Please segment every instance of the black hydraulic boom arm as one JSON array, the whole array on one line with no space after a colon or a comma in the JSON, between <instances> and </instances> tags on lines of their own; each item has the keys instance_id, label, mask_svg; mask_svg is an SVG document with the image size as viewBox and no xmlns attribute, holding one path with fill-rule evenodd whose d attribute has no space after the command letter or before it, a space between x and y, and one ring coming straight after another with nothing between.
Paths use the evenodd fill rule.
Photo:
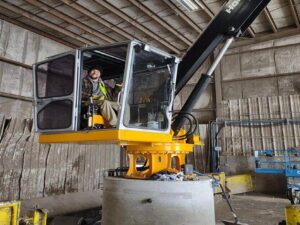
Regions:
<instances>
[{"instance_id":1,"label":"black hydraulic boom arm","mask_svg":"<svg viewBox=\"0 0 300 225\"><path fill-rule=\"evenodd\" d=\"M213 75L213 73L217 65L234 39L246 31L246 30L267 5L271 0L229 0L222 8L220 12L215 17L189 50L187 52L179 65L177 76L176 91L176 95L178 94L208 57L216 48L219 44L227 40L223 48L207 73L202 75L180 112L179 115L172 124L172 128L175 133L176 134L184 124L184 117L180 116L180 114L187 113L191 113L192 110L197 101L208 85Z\"/></svg>"}]
</instances>

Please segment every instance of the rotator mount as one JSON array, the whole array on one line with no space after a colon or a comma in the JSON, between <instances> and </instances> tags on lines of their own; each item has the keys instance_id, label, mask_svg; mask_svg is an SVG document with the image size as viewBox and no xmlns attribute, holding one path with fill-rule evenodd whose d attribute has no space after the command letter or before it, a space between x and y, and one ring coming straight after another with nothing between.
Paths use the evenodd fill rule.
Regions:
<instances>
[{"instance_id":1,"label":"rotator mount","mask_svg":"<svg viewBox=\"0 0 300 225\"><path fill-rule=\"evenodd\" d=\"M181 167L185 164L186 160L186 155L192 152L195 145L203 145L200 140L199 136L193 135L192 138L186 139L175 139L169 143L152 143L140 145L128 145L126 149L129 160L129 168L126 177L136 179L148 179L153 175L161 171L167 171L177 173L181 171ZM142 159L145 164L141 166L138 166L138 161ZM185 135L186 131L181 129L178 135Z\"/></svg>"}]
</instances>

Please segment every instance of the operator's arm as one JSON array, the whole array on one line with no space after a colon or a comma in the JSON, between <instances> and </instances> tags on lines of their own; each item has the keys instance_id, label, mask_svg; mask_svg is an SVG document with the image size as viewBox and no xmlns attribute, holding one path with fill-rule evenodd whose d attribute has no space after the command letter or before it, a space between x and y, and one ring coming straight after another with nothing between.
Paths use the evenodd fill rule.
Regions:
<instances>
[{"instance_id":1,"label":"operator's arm","mask_svg":"<svg viewBox=\"0 0 300 225\"><path fill-rule=\"evenodd\" d=\"M122 89L122 85L124 84L120 83L115 83L115 85L113 89L112 88L112 92L111 96L113 101L117 101L118 97L119 94Z\"/></svg>"}]
</instances>

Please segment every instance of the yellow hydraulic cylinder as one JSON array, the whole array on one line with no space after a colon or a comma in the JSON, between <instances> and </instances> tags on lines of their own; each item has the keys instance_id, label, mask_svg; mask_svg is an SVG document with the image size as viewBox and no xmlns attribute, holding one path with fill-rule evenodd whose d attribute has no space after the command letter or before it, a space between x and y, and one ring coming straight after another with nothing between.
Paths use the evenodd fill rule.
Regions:
<instances>
[{"instance_id":1,"label":"yellow hydraulic cylinder","mask_svg":"<svg viewBox=\"0 0 300 225\"><path fill-rule=\"evenodd\" d=\"M285 208L286 224L289 225L299 225L300 223L300 205L290 205Z\"/></svg>"}]
</instances>

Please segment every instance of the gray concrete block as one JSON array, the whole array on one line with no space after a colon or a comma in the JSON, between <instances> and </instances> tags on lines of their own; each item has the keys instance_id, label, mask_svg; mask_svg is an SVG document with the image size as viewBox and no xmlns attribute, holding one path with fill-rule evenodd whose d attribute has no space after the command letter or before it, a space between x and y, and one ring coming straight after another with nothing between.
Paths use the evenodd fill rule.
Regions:
<instances>
[{"instance_id":1,"label":"gray concrete block","mask_svg":"<svg viewBox=\"0 0 300 225\"><path fill-rule=\"evenodd\" d=\"M30 65L34 63L38 60L39 61L43 60L47 57L62 53L62 52L69 51L71 48L44 37L35 34L22 28L6 22L0 19L0 30L1 28L0 37L0 55L5 57L19 62L23 62ZM41 43L39 43L39 38L41 38Z\"/></svg>"},{"instance_id":2,"label":"gray concrete block","mask_svg":"<svg viewBox=\"0 0 300 225\"><path fill-rule=\"evenodd\" d=\"M55 55L71 50L72 49L68 47L56 42L51 40L47 38L42 37L40 41L40 43L38 55L37 60L40 61L45 60L47 57Z\"/></svg>"},{"instance_id":3,"label":"gray concrete block","mask_svg":"<svg viewBox=\"0 0 300 225\"><path fill-rule=\"evenodd\" d=\"M25 44L27 32L26 30L17 26L10 25L9 41L8 42L4 57L20 62L23 62L24 52L25 48Z\"/></svg>"},{"instance_id":4,"label":"gray concrete block","mask_svg":"<svg viewBox=\"0 0 300 225\"><path fill-rule=\"evenodd\" d=\"M216 118L216 116L215 111L211 110L206 110L208 111L193 111L192 114L197 118L198 122L203 124L207 124L211 121L215 120Z\"/></svg>"},{"instance_id":5,"label":"gray concrete block","mask_svg":"<svg viewBox=\"0 0 300 225\"><path fill-rule=\"evenodd\" d=\"M174 110L180 110L182 106L181 101L181 94L178 94L175 98L174 100L173 107Z\"/></svg>"},{"instance_id":6,"label":"gray concrete block","mask_svg":"<svg viewBox=\"0 0 300 225\"><path fill-rule=\"evenodd\" d=\"M32 113L33 107L31 102L23 101L10 98L2 97L0 97L0 112L8 117L10 116L16 118L32 118Z\"/></svg>"},{"instance_id":7,"label":"gray concrete block","mask_svg":"<svg viewBox=\"0 0 300 225\"><path fill-rule=\"evenodd\" d=\"M198 100L194 108L195 109L207 108L211 108L215 106L215 102L213 92L214 90L212 86L214 85L209 85L202 95ZM186 86L186 87L182 89L181 93L182 99L181 97L182 106L186 101L187 99L190 95L194 87L195 86Z\"/></svg>"},{"instance_id":8,"label":"gray concrete block","mask_svg":"<svg viewBox=\"0 0 300 225\"><path fill-rule=\"evenodd\" d=\"M18 95L20 92L20 88L22 73L22 69L23 68L12 65L11 64L3 63L2 78L0 86L0 91L6 93Z\"/></svg>"},{"instance_id":9,"label":"gray concrete block","mask_svg":"<svg viewBox=\"0 0 300 225\"><path fill-rule=\"evenodd\" d=\"M32 70L27 69L23 68L22 82L21 92L20 95L22 96L29 97L33 97L33 83Z\"/></svg>"},{"instance_id":10,"label":"gray concrete block","mask_svg":"<svg viewBox=\"0 0 300 225\"><path fill-rule=\"evenodd\" d=\"M291 95L300 94L300 79L299 74L296 75L280 77L278 79L279 95Z\"/></svg>"},{"instance_id":11,"label":"gray concrete block","mask_svg":"<svg viewBox=\"0 0 300 225\"><path fill-rule=\"evenodd\" d=\"M242 93L242 82L238 81L234 82L232 82L224 83L222 85L223 96L223 100L237 99L242 98L243 98Z\"/></svg>"},{"instance_id":12,"label":"gray concrete block","mask_svg":"<svg viewBox=\"0 0 300 225\"><path fill-rule=\"evenodd\" d=\"M28 36L26 45L26 49L24 63L30 65L35 64L37 60L37 56L39 48L39 46L40 36L37 35L30 32L28 32Z\"/></svg>"},{"instance_id":13,"label":"gray concrete block","mask_svg":"<svg viewBox=\"0 0 300 225\"><path fill-rule=\"evenodd\" d=\"M278 73L287 73L300 72L300 62L299 64L300 58L300 45L298 46L293 46L281 48L275 50L275 60Z\"/></svg>"},{"instance_id":14,"label":"gray concrete block","mask_svg":"<svg viewBox=\"0 0 300 225\"><path fill-rule=\"evenodd\" d=\"M228 175L240 174L244 173L248 173L255 170L255 162L254 157L236 156L225 156L221 155L220 158L220 167L221 171L223 171Z\"/></svg>"},{"instance_id":15,"label":"gray concrete block","mask_svg":"<svg viewBox=\"0 0 300 225\"><path fill-rule=\"evenodd\" d=\"M240 50L241 52L246 51L255 51L264 49L273 47L274 45L274 41L272 40L270 41L262 42L255 44L245 46L241 47L240 46Z\"/></svg>"},{"instance_id":16,"label":"gray concrete block","mask_svg":"<svg viewBox=\"0 0 300 225\"><path fill-rule=\"evenodd\" d=\"M274 53L272 49L267 49L269 50L263 50L251 52L249 52L241 54L241 66L242 76L245 77L249 77L262 76L266 75L275 74L276 72L274 57Z\"/></svg>"},{"instance_id":17,"label":"gray concrete block","mask_svg":"<svg viewBox=\"0 0 300 225\"><path fill-rule=\"evenodd\" d=\"M227 80L241 78L241 69L240 60L240 56L239 54L235 54L233 55L229 55L223 58L222 62L221 63L221 68L222 78L223 80Z\"/></svg>"},{"instance_id":18,"label":"gray concrete block","mask_svg":"<svg viewBox=\"0 0 300 225\"><path fill-rule=\"evenodd\" d=\"M245 98L258 97L278 95L277 80L276 78L263 78L265 79L254 80L244 81L242 82L243 90L243 97Z\"/></svg>"},{"instance_id":19,"label":"gray concrete block","mask_svg":"<svg viewBox=\"0 0 300 225\"><path fill-rule=\"evenodd\" d=\"M1 28L0 37L0 56L4 56L6 51L9 38L10 32L10 30L11 26L6 22L2 20L0 20L0 30Z\"/></svg>"},{"instance_id":20,"label":"gray concrete block","mask_svg":"<svg viewBox=\"0 0 300 225\"><path fill-rule=\"evenodd\" d=\"M300 45L300 35L295 35L293 36L287 37L275 40L274 41L274 46L282 46L294 44L298 44L299 43Z\"/></svg>"}]
</instances>

